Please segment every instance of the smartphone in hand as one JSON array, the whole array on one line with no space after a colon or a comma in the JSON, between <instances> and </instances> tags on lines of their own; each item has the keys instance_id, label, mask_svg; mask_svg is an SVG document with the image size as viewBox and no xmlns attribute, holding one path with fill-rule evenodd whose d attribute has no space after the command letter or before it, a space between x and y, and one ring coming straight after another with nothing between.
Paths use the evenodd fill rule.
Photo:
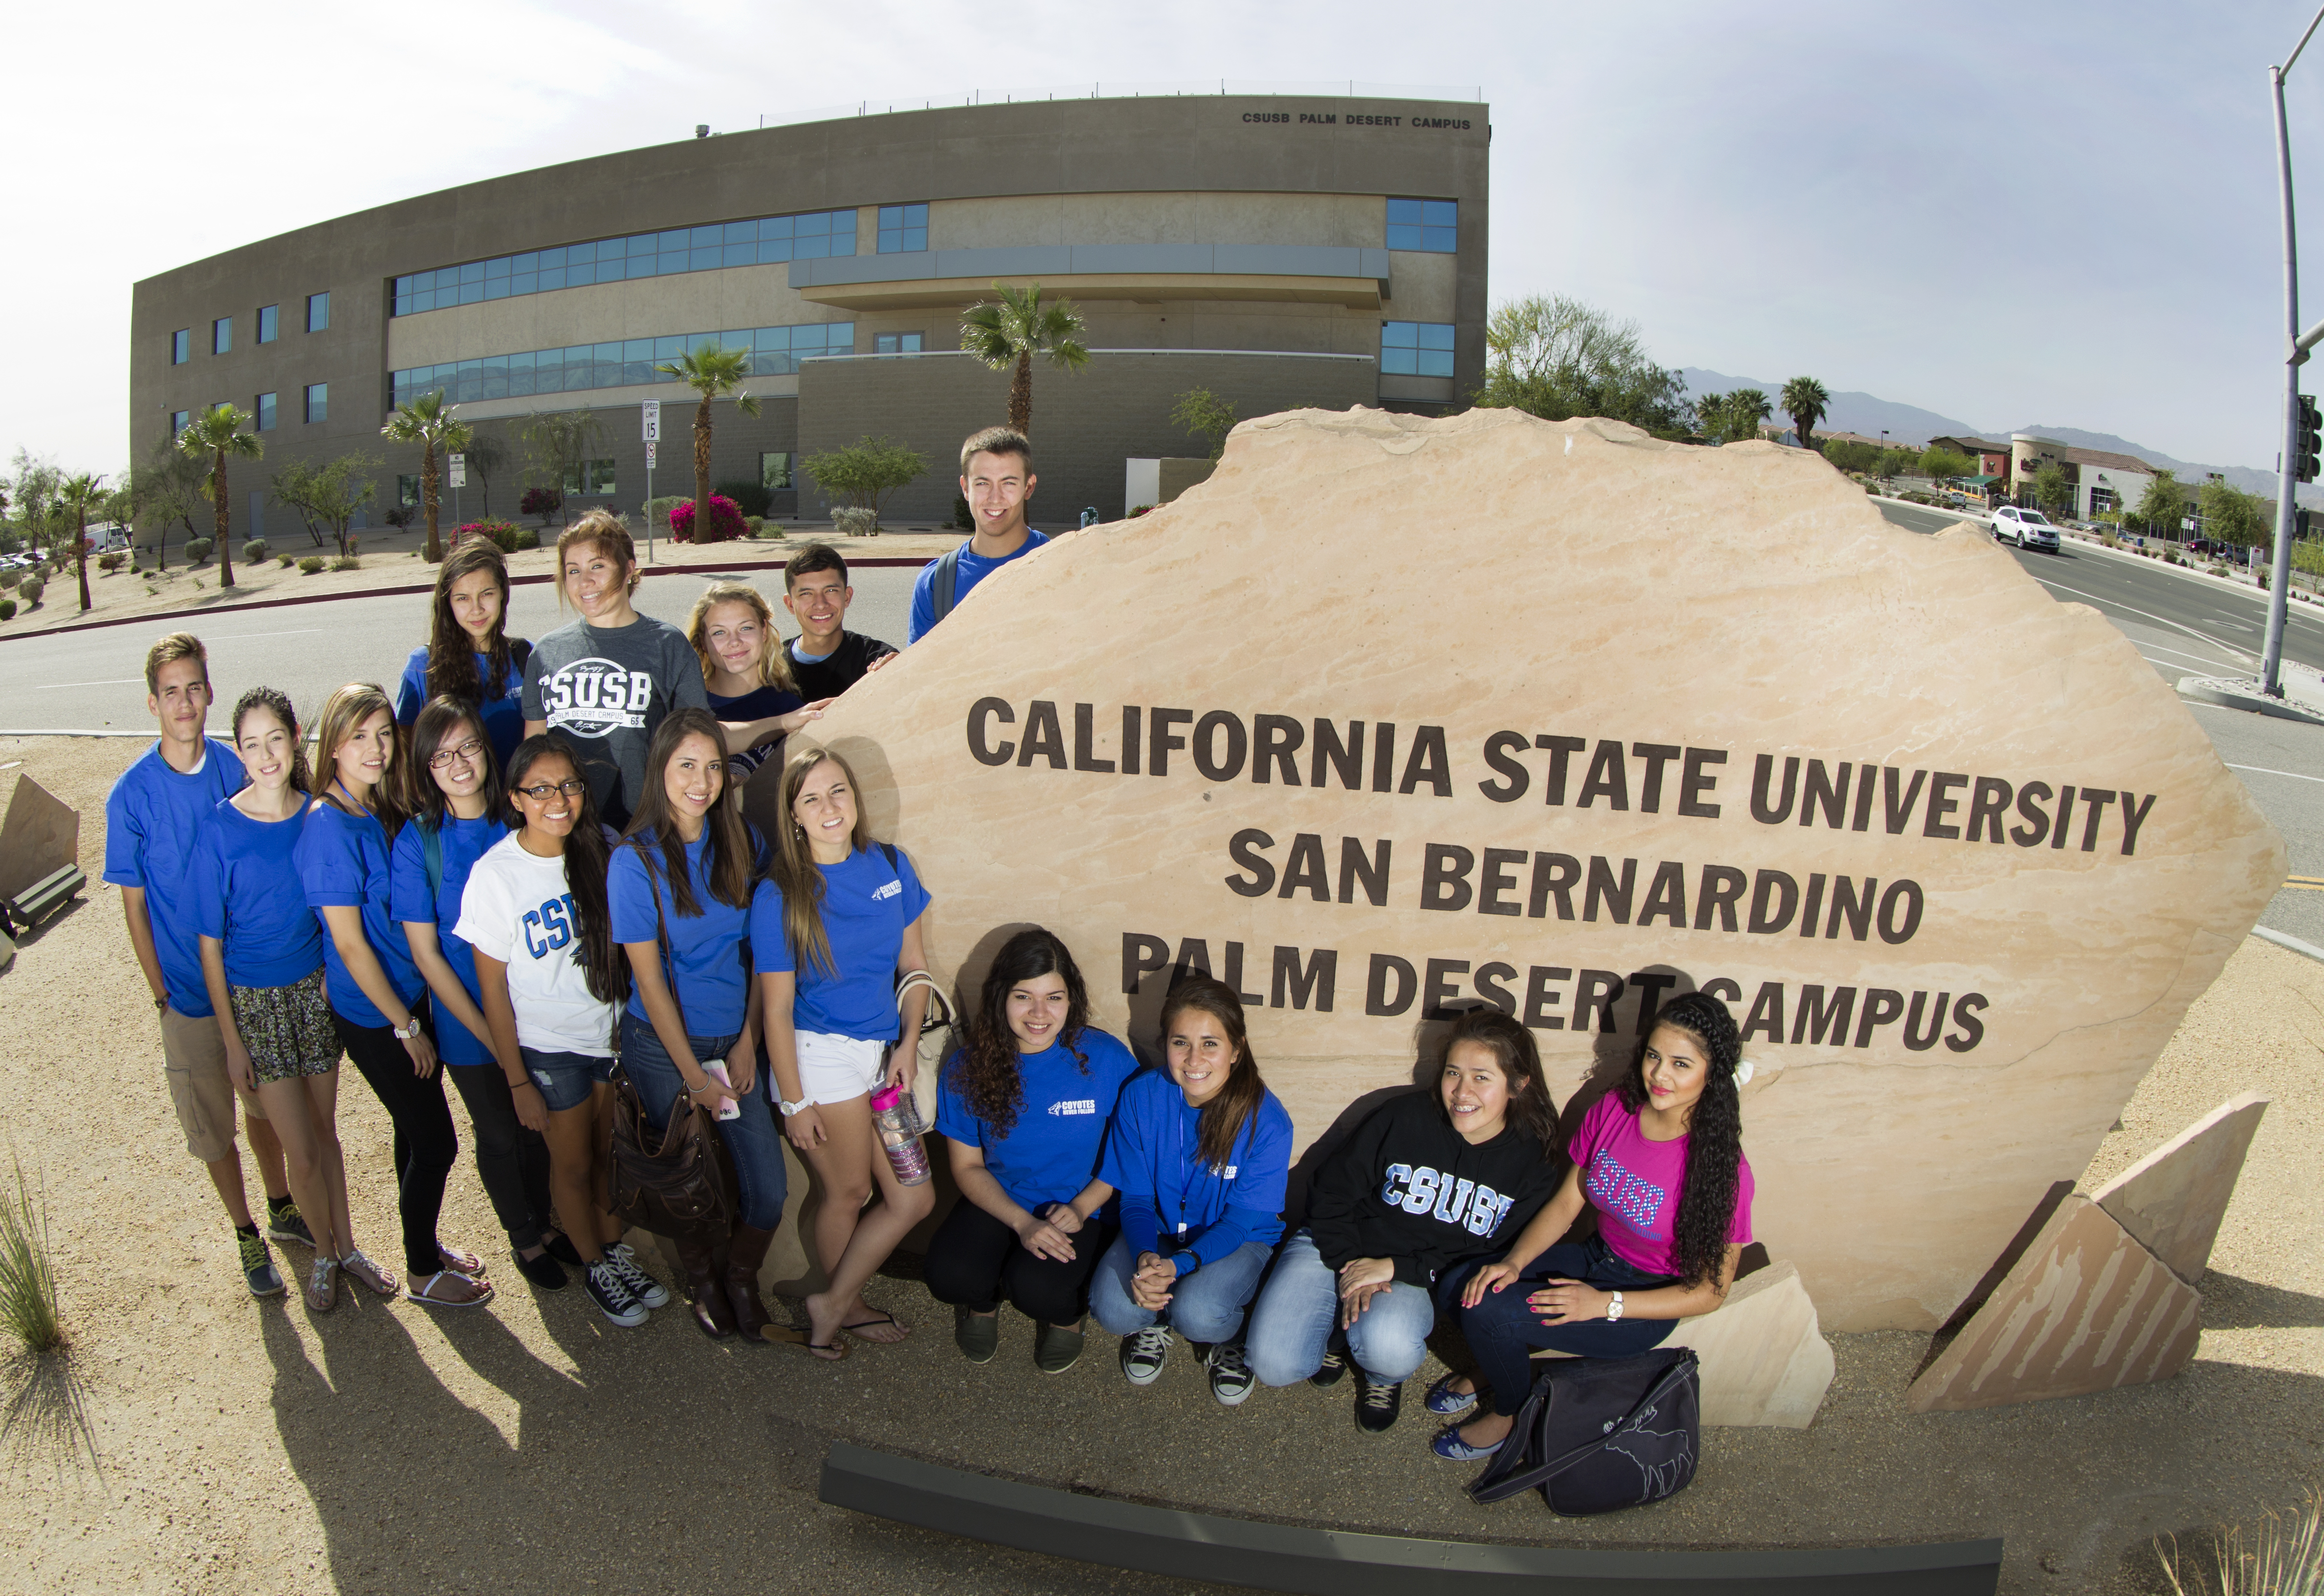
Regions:
<instances>
[{"instance_id":1,"label":"smartphone in hand","mask_svg":"<svg viewBox=\"0 0 2324 1596\"><path fill-rule=\"evenodd\" d=\"M704 1066L706 1072L731 1093L733 1088L730 1074L727 1066L723 1059L706 1063ZM738 1119L741 1112L738 1103L730 1097L724 1103L717 1116L718 1120L722 1121Z\"/></svg>"}]
</instances>

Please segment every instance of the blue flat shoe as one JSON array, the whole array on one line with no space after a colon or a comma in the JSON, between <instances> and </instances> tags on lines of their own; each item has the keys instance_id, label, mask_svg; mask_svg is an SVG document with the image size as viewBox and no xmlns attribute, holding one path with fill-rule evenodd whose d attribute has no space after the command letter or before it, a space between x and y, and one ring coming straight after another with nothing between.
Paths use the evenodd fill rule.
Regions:
<instances>
[{"instance_id":1,"label":"blue flat shoe","mask_svg":"<svg viewBox=\"0 0 2324 1596\"><path fill-rule=\"evenodd\" d=\"M1440 1458L1457 1462L1468 1462L1485 1460L1495 1455L1504 1443L1489 1447L1477 1447L1461 1439L1458 1425L1445 1426L1432 1441L1432 1449Z\"/></svg>"},{"instance_id":2,"label":"blue flat shoe","mask_svg":"<svg viewBox=\"0 0 2324 1596\"><path fill-rule=\"evenodd\" d=\"M1448 1374L1433 1384L1427 1392L1425 1400L1426 1410L1433 1415L1448 1417L1465 1413L1475 1406L1477 1399L1476 1392L1461 1393L1453 1391L1451 1387L1455 1376Z\"/></svg>"}]
</instances>

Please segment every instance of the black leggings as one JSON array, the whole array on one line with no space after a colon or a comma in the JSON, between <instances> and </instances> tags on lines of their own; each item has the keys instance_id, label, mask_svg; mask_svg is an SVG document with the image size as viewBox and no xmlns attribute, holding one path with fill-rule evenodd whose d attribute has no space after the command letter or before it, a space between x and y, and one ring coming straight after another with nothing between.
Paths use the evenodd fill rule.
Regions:
<instances>
[{"instance_id":1,"label":"black leggings","mask_svg":"<svg viewBox=\"0 0 2324 1596\"><path fill-rule=\"evenodd\" d=\"M1111 1241L1115 1227L1094 1218L1071 1237L1076 1257L1071 1262L1059 1262L1028 1252L1011 1229L963 1196L932 1236L924 1265L924 1281L936 1300L988 1313L1004 1297L1027 1316L1049 1324L1073 1324L1085 1311L1088 1279Z\"/></svg>"},{"instance_id":2,"label":"black leggings","mask_svg":"<svg viewBox=\"0 0 2324 1596\"><path fill-rule=\"evenodd\" d=\"M473 1130L477 1173L500 1222L518 1252L539 1245L552 1224L549 1151L544 1137L524 1126L516 1115L511 1088L498 1063L443 1067L462 1098Z\"/></svg>"},{"instance_id":3,"label":"black leggings","mask_svg":"<svg viewBox=\"0 0 2324 1596\"><path fill-rule=\"evenodd\" d=\"M443 1066L425 1080L417 1075L410 1055L391 1027L363 1027L352 1023L333 1010L334 1024L346 1052L388 1112L393 1127L392 1154L397 1175L406 1270L413 1278L424 1278L443 1268L436 1231L448 1176L457 1154L457 1139L443 1088Z\"/></svg>"}]
</instances>

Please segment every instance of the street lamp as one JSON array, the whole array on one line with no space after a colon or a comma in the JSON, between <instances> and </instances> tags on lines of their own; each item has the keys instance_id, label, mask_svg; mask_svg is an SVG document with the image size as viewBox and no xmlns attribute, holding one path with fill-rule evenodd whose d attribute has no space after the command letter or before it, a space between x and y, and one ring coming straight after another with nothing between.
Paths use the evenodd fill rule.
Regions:
<instances>
[{"instance_id":1,"label":"street lamp","mask_svg":"<svg viewBox=\"0 0 2324 1596\"><path fill-rule=\"evenodd\" d=\"M2293 200L2282 81L2324 19L2324 8L2320 8L2284 64L2268 69L2274 115L2283 241L2284 290L2287 342L2280 477L2272 576L2261 686L2264 695L2281 697L2280 669L2286 616L2292 542L2296 524L2295 499L2301 453L2301 410L2298 375L2310 348L2324 337L2324 321L2302 334L2299 322Z\"/></svg>"}]
</instances>

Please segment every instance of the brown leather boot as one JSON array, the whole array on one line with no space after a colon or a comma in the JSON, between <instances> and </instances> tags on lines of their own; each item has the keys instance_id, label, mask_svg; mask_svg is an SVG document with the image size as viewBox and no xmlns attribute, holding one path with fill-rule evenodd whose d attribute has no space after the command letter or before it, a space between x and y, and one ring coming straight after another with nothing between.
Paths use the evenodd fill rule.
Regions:
<instances>
[{"instance_id":1,"label":"brown leather boot","mask_svg":"<svg viewBox=\"0 0 2324 1596\"><path fill-rule=\"evenodd\" d=\"M773 1232L737 1223L729 1239L729 1254L724 1272L726 1300L738 1334L747 1342L761 1344L792 1339L795 1334L788 1326L779 1325L764 1310L757 1278L773 1241Z\"/></svg>"},{"instance_id":2,"label":"brown leather boot","mask_svg":"<svg viewBox=\"0 0 2324 1596\"><path fill-rule=\"evenodd\" d=\"M722 1340L735 1333L735 1320L727 1298L721 1263L707 1239L683 1239L674 1242L681 1265L685 1271L694 1322L706 1335L715 1340Z\"/></svg>"}]
</instances>

